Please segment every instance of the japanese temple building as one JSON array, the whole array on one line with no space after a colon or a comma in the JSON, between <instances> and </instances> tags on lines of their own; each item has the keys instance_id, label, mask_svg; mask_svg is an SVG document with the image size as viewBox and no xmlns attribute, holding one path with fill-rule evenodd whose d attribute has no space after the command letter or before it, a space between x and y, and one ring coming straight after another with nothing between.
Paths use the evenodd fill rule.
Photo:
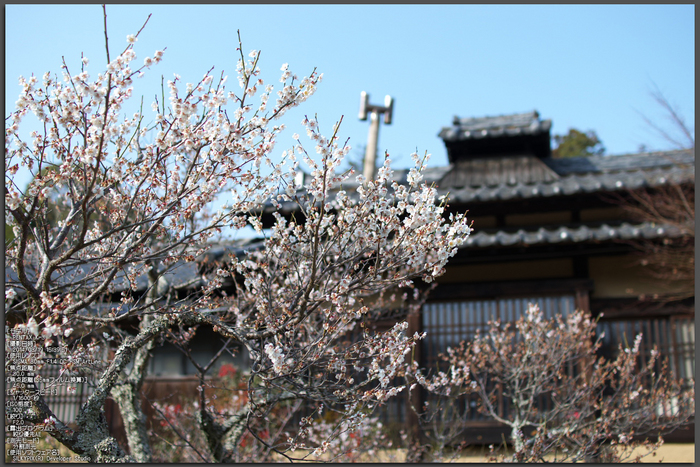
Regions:
<instances>
[{"instance_id":1,"label":"japanese temple building","mask_svg":"<svg viewBox=\"0 0 700 467\"><path fill-rule=\"evenodd\" d=\"M632 242L643 239L658 243L688 235L676 226L632 220L615 200L632 190L650 190L670 184L694 186L694 150L559 159L551 158L550 120L541 120L537 112L470 119L455 118L452 125L439 132L446 146L449 166L429 168L424 173L425 182L437 185L440 194L449 194L449 210L464 212L473 220L473 233L448 264L419 316L409 320L413 329L428 332L418 355L423 368L435 368L437 355L473 335L477 329L484 329L488 320L515 321L530 303L538 303L547 317L583 308L600 317L598 329L605 332L603 351L612 351L621 342L631 342L636 334L643 333L642 352L647 358L655 344L663 357L667 357L675 376L689 381L694 378L694 292L680 300L654 300L676 290L680 285L651 278L639 265L639 255ZM472 414L473 434L488 442L500 442L500 432L493 422L486 421L474 410ZM692 438L692 429L679 436ZM420 406L420 396L413 404Z\"/></svg>"}]
</instances>

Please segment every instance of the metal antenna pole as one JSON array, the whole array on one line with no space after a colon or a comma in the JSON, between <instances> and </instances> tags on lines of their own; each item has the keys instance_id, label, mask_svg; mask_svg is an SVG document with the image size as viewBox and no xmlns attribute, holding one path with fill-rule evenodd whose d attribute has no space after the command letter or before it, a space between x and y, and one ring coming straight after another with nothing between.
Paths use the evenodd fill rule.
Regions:
<instances>
[{"instance_id":1,"label":"metal antenna pole","mask_svg":"<svg viewBox=\"0 0 700 467\"><path fill-rule=\"evenodd\" d=\"M393 111L393 100L388 94L385 98L385 106L369 105L369 95L363 91L361 93L361 102L360 106L359 119L363 121L367 119L369 112L370 118L370 126L366 151L364 160L363 173L366 180L370 180L374 179L376 168L377 147L378 143L379 123L379 118L380 114L384 114L384 124L391 124Z\"/></svg>"},{"instance_id":2,"label":"metal antenna pole","mask_svg":"<svg viewBox=\"0 0 700 467\"><path fill-rule=\"evenodd\" d=\"M379 124L379 117L374 111L370 115L370 123L363 169L363 174L366 180L371 180L374 178L376 166L376 158L378 142Z\"/></svg>"}]
</instances>

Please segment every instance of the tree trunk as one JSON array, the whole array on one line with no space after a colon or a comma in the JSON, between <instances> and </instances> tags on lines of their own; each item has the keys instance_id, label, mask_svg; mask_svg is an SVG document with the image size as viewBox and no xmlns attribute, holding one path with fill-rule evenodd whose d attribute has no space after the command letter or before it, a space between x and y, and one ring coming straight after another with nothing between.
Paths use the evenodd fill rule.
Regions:
<instances>
[{"instance_id":1,"label":"tree trunk","mask_svg":"<svg viewBox=\"0 0 700 467\"><path fill-rule=\"evenodd\" d=\"M126 381L115 386L112 391L112 395L117 403L123 420L130 452L137 462L152 463L152 453L146 427L146 418L142 408L141 390L144 380L150 351L154 345L152 340L137 351L134 360L134 364L131 374ZM150 317L146 316L144 322Z\"/></svg>"},{"instance_id":2,"label":"tree trunk","mask_svg":"<svg viewBox=\"0 0 700 467\"><path fill-rule=\"evenodd\" d=\"M209 449L216 462L221 463L233 463L235 451L238 444L246 429L246 420L251 407L247 403L239 412L228 419L224 425L218 423L208 411L203 406L197 414L197 420L201 429L205 435Z\"/></svg>"}]
</instances>

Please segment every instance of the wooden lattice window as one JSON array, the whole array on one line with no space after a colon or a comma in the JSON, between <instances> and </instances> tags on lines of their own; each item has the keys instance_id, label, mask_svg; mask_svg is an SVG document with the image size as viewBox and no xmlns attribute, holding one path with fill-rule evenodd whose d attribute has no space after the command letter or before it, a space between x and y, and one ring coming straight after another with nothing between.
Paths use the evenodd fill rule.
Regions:
<instances>
[{"instance_id":1,"label":"wooden lattice window","mask_svg":"<svg viewBox=\"0 0 700 467\"><path fill-rule=\"evenodd\" d=\"M60 365L51 365L47 364L39 372L41 379L36 388L44 391L44 400L55 415L62 421L66 423L70 423L75 422L80 408L94 391L96 387L94 376L88 376L84 373L78 372L63 371ZM69 381L66 383L51 383L57 379L64 381Z\"/></svg>"},{"instance_id":2,"label":"wooden lattice window","mask_svg":"<svg viewBox=\"0 0 700 467\"><path fill-rule=\"evenodd\" d=\"M423 367L428 368L435 368L440 353L444 353L448 347L454 347L464 340L469 340L473 338L477 330L486 331L489 321L499 320L503 323L515 321L526 312L530 303L538 304L547 319L560 315L565 316L574 311L576 300L575 295L560 295L558 296L509 298L499 299L466 300L462 301L428 303L423 308L423 329L427 334L423 346Z\"/></svg>"},{"instance_id":3,"label":"wooden lattice window","mask_svg":"<svg viewBox=\"0 0 700 467\"><path fill-rule=\"evenodd\" d=\"M645 364L650 357L652 348L656 346L662 359L668 359L669 366L675 377L683 380L688 385L695 378L695 355L694 316L673 316L655 318L633 319L601 320L598 325L597 333L605 332L603 339L603 351L608 358L613 358L619 344L631 347L637 334L642 334L642 339L640 345L640 363Z\"/></svg>"},{"instance_id":4,"label":"wooden lattice window","mask_svg":"<svg viewBox=\"0 0 700 467\"><path fill-rule=\"evenodd\" d=\"M575 294L538 296L496 299L483 299L428 303L423 308L423 329L427 334L423 343L422 366L429 370L443 369L438 355L446 352L448 347L456 347L460 342L472 339L478 330L484 332L488 327L488 321L499 320L503 323L515 321L526 312L530 304L537 304L547 320L559 315L566 316L574 311L578 302ZM458 411L463 420L470 422L490 420L477 410L478 395L471 394L453 402L453 406L448 409ZM506 417L509 410L507 400L499 396L498 411L501 416ZM538 402L544 408L550 402L544 399ZM428 395L428 402L435 397Z\"/></svg>"}]
</instances>

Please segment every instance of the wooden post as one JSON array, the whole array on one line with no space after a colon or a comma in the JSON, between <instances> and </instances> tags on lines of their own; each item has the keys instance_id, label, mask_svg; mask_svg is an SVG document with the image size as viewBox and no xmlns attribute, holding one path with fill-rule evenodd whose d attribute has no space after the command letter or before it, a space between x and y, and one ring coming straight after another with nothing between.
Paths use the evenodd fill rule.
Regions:
<instances>
[{"instance_id":1,"label":"wooden post","mask_svg":"<svg viewBox=\"0 0 700 467\"><path fill-rule=\"evenodd\" d=\"M412 446L420 443L421 438L420 421L418 415L413 409L412 406L417 410L422 410L424 402L424 392L421 386L417 385L412 392L407 390L405 398L405 414L406 432L408 435ZM416 333L422 334L422 321L420 311L413 312L408 315L408 326L407 333L410 337ZM414 359L420 368L422 362L422 341L418 340L414 348Z\"/></svg>"},{"instance_id":2,"label":"wooden post","mask_svg":"<svg viewBox=\"0 0 700 467\"><path fill-rule=\"evenodd\" d=\"M582 288L577 288L575 292L575 308L578 310L582 310L586 312L590 312L589 297L588 291Z\"/></svg>"}]
</instances>

